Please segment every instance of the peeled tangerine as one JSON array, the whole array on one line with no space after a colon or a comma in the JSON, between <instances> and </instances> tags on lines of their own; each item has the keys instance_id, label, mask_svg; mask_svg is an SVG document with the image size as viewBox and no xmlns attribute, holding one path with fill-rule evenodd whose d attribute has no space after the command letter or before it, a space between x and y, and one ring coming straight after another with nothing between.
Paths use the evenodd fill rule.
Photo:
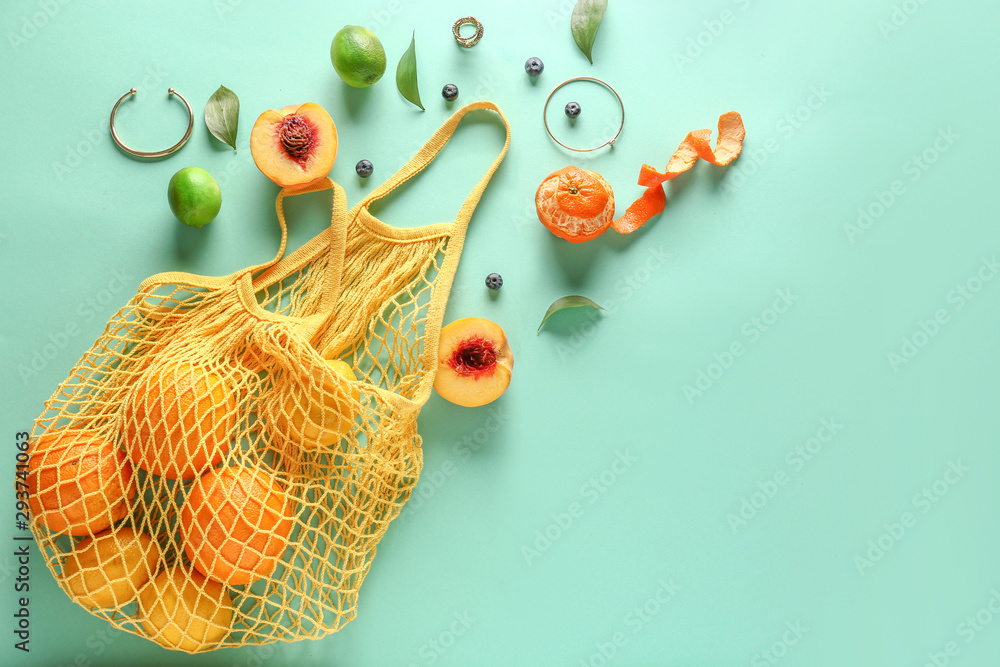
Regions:
<instances>
[{"instance_id":1,"label":"peeled tangerine","mask_svg":"<svg viewBox=\"0 0 1000 667\"><path fill-rule=\"evenodd\" d=\"M554 234L573 243L585 242L603 234L612 224L615 211L615 199L610 185L596 172L569 166L547 176L536 191L536 207L539 220Z\"/></svg>"},{"instance_id":2,"label":"peeled tangerine","mask_svg":"<svg viewBox=\"0 0 1000 667\"><path fill-rule=\"evenodd\" d=\"M360 394L359 388L354 383L357 379L350 365L339 359L325 361L326 367L315 373L311 384L304 386L296 384L286 388L281 392L279 401L272 407L277 409L272 419L278 433L287 437L304 449L332 446L348 435L354 426Z\"/></svg>"},{"instance_id":3,"label":"peeled tangerine","mask_svg":"<svg viewBox=\"0 0 1000 667\"><path fill-rule=\"evenodd\" d=\"M252 129L250 142L253 159L262 173L279 186L292 189L302 189L326 177L333 165L337 154L338 142L336 127L328 113L314 102L284 107L281 111L267 110L259 116Z\"/></svg>"},{"instance_id":4,"label":"peeled tangerine","mask_svg":"<svg viewBox=\"0 0 1000 667\"><path fill-rule=\"evenodd\" d=\"M464 318L453 322L442 329L439 346L439 358L434 387L439 394L448 401L467 407L475 407L489 403L504 393L510 382L514 359L503 329L494 322L479 318Z\"/></svg>"}]
</instances>

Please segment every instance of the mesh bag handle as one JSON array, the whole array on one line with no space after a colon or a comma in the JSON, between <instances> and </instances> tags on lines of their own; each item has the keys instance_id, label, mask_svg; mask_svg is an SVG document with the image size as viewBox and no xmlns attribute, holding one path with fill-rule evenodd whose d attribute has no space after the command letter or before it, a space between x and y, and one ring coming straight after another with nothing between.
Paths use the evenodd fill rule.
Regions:
<instances>
[{"instance_id":1,"label":"mesh bag handle","mask_svg":"<svg viewBox=\"0 0 1000 667\"><path fill-rule=\"evenodd\" d=\"M505 127L505 143L499 154L464 202L457 215L454 224L457 228L453 233L463 234L476 207L493 175L503 160L509 148L511 135L509 123L497 105L488 101L480 101L468 104L454 113L407 163L358 204L357 208L367 209L371 203L383 197L420 172L436 157L452 137L460 122L468 113L478 110L488 110L497 113ZM420 232L422 228L395 229L402 239Z\"/></svg>"},{"instance_id":2,"label":"mesh bag handle","mask_svg":"<svg viewBox=\"0 0 1000 667\"><path fill-rule=\"evenodd\" d=\"M252 279L252 287L256 291L273 284L290 275L316 257L317 251L326 248L330 253L331 271L328 271L323 288L324 304L335 294L340 270L343 263L342 253L337 253L342 247L344 234L346 230L346 196L342 187L327 176L316 183L299 190L282 189L276 199L275 208L282 234L281 246L275 259L270 262L251 268L251 272L260 272ZM333 189L332 213L330 225L291 254L282 258L287 240L287 225L284 214L284 201L286 197L323 191L328 189Z\"/></svg>"}]
</instances>

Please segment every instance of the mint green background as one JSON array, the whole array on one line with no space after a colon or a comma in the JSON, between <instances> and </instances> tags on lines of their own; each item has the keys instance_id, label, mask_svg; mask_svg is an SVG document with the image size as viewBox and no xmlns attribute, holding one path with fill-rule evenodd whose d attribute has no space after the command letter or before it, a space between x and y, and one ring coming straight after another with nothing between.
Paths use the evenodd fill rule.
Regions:
<instances>
[{"instance_id":1,"label":"mint green background","mask_svg":"<svg viewBox=\"0 0 1000 667\"><path fill-rule=\"evenodd\" d=\"M260 111L311 100L325 106L339 127L340 153L332 173L354 203L403 164L459 104L482 98L497 101L513 125L512 147L473 219L446 319L485 316L506 328L517 362L510 390L493 406L465 410L432 396L419 419L426 461L418 495L386 536L362 592L358 620L323 640L186 657L127 634L109 638L106 625L69 601L37 558L31 571L32 653L12 649L13 559L0 555L0 664L443 665L600 665L619 631L612 665L921 665L951 647L950 665L987 666L1000 654L1000 622L986 606L1000 585L996 384L1000 280L988 281L970 302L955 293L1000 246L996 207L997 3L984 0L793 2L612 2L589 65L569 33L569 0L500 3L334 2L76 2L9 0L0 7L2 195L2 455L13 470L14 432L28 429L40 406L143 278L164 269L223 274L272 257L279 239L272 204L278 189L255 169L248 147L249 130ZM600 171L616 189L620 211L641 192L634 182L643 161L661 168L687 131L710 126L729 109L741 111L748 133L743 156L727 170L703 164L668 185L668 212L628 238L613 232L580 247L557 240L533 219L533 192L545 174L572 163ZM389 222L408 226L449 219L501 145L498 124L485 120L465 124L437 162L379 214ZM624 99L629 117L617 146L589 157L562 152L546 136L539 117L546 95L561 80L583 74L611 81ZM385 78L370 90L348 89L335 75L327 55L333 33L348 22L376 27L391 63ZM170 175L184 166L202 166L221 180L222 214L204 230L187 229L171 217L164 194ZM184 109L164 93L171 85L190 99L198 120L190 143L168 160L140 164L114 148L105 126L112 103L132 85L141 89L119 126L125 139L146 150L169 145L183 132ZM617 118L607 94L584 86L561 98L552 117L561 135L586 144ZM237 155L209 137L200 111L219 83L237 92L243 106ZM393 84L394 67L415 28L424 114L401 99ZM289 205L292 248L322 229L325 198L311 195ZM534 330L550 301L570 293L586 294L609 308L601 317L580 310L561 314L537 337ZM877 563L860 574L855 559L908 511L915 520ZM941 308L946 321L909 362L893 369L889 356ZM902 195L853 243L844 230L896 180ZM786 482L746 524L733 531L728 517L775 475ZM452 21L471 12L484 22L486 33L478 47L461 51L449 36ZM844 427L799 471L793 454L830 418ZM914 497L943 477L952 460L970 469L933 505ZM536 559L523 554L574 503L577 517ZM35 376L20 371L71 323L79 329ZM619 452L636 460L609 484L599 493L587 482L609 469ZM13 493L0 515L0 544L12 544ZM547 65L537 83L526 78L521 64L535 54ZM775 321L768 311L779 289L797 298ZM585 107L573 129L558 110L573 97ZM491 270L504 274L503 292L491 299L482 281ZM685 398L701 371L718 376L701 396ZM725 370L710 365L736 342L743 351ZM370 182L359 181L352 168L363 157L376 165ZM958 136L943 154L932 153L936 136L949 129ZM938 159L923 173L907 162L927 149ZM449 81L460 86L459 102L449 107L438 94ZM681 588L668 603L654 602L663 581ZM475 619L459 637L450 635L456 613ZM978 632L962 620L986 608ZM899 29L883 34L896 6ZM632 611L654 599L644 621ZM785 628L807 628L800 640Z\"/></svg>"}]
</instances>

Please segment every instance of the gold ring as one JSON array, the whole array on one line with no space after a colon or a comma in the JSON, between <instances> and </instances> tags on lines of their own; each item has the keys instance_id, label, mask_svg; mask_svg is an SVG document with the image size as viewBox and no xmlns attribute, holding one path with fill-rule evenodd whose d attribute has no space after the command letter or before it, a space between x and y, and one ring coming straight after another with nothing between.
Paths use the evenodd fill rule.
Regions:
<instances>
[{"instance_id":1,"label":"gold ring","mask_svg":"<svg viewBox=\"0 0 1000 667\"><path fill-rule=\"evenodd\" d=\"M484 30L482 23L473 17L469 16L457 20L453 25L452 32L458 44L466 48L470 48L479 42L483 35ZM461 36L460 29L466 25L473 25L476 29L475 34L467 38Z\"/></svg>"},{"instance_id":2,"label":"gold ring","mask_svg":"<svg viewBox=\"0 0 1000 667\"><path fill-rule=\"evenodd\" d=\"M593 77L582 76L569 79L558 85L550 94L546 100L543 110L543 121L546 130L551 138L558 144L566 149L578 152L588 152L595 151L606 146L613 146L622 132L625 120L625 112L623 103L620 97L613 87L604 81ZM612 92L619 104L621 109L621 123L615 136L609 140L593 148L575 148L567 145L556 139L551 130L547 121L547 109L552 98L558 90L570 83L577 81L591 81L602 85Z\"/></svg>"},{"instance_id":3,"label":"gold ring","mask_svg":"<svg viewBox=\"0 0 1000 667\"><path fill-rule=\"evenodd\" d=\"M136 88L132 88L117 101L112 110L110 118L110 129L113 140L123 150L135 156L142 158L156 158L169 155L180 149L189 139L193 130L194 118L190 105L183 96L172 88L168 89L168 95L175 95L184 103L189 115L189 122L187 130L182 139L171 147L163 150L148 152L135 150L124 143L117 133L115 126L115 117L120 104L127 98L137 93Z\"/></svg>"}]
</instances>

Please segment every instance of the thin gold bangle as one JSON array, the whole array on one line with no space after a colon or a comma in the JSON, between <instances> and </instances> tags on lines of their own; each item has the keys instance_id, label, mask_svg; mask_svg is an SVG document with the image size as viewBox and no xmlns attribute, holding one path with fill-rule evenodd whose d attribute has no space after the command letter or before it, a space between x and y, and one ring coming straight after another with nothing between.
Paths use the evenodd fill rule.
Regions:
<instances>
[{"instance_id":1,"label":"thin gold bangle","mask_svg":"<svg viewBox=\"0 0 1000 667\"><path fill-rule=\"evenodd\" d=\"M483 23L471 16L458 19L453 25L452 32L455 39L459 45L466 48L470 48L476 45L482 37L484 33ZM462 37L459 30L465 25L471 25L475 27L475 33L470 37Z\"/></svg>"},{"instance_id":2,"label":"thin gold bangle","mask_svg":"<svg viewBox=\"0 0 1000 667\"><path fill-rule=\"evenodd\" d=\"M551 138L558 144L566 149L578 152L591 152L607 146L613 147L621 133L625 122L625 112L624 105L621 98L612 86L602 80L592 77L581 76L569 79L560 84L551 92L546 100L543 110L543 121L546 130ZM577 81L591 81L602 85L612 92L619 104L621 109L621 123L615 136L606 142L592 148L575 148L567 145L557 139L553 134L547 121L547 109L552 98L557 91L568 84Z\"/></svg>"},{"instance_id":3,"label":"thin gold bangle","mask_svg":"<svg viewBox=\"0 0 1000 667\"><path fill-rule=\"evenodd\" d=\"M168 94L177 96L184 104L189 115L189 122L187 130L182 139L172 147L162 150L149 152L136 150L126 145L119 136L115 127L115 117L120 104L126 99L138 93L136 88L132 88L117 101L112 110L110 118L110 129L113 140L123 150L135 156L142 158L156 158L169 155L180 149L189 139L193 130L194 118L192 110L187 100L179 93L172 88L168 88Z\"/></svg>"}]
</instances>

